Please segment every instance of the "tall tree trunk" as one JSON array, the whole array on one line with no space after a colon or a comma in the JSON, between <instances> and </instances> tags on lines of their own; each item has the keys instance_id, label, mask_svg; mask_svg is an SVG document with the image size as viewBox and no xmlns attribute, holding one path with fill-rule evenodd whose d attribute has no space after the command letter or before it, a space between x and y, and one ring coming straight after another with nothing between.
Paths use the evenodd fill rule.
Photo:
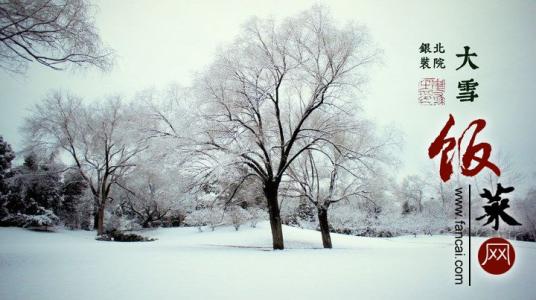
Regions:
<instances>
[{"instance_id":1,"label":"tall tree trunk","mask_svg":"<svg viewBox=\"0 0 536 300\"><path fill-rule=\"evenodd\" d=\"M98 206L95 202L93 205L93 229L97 230L98 228Z\"/></svg>"},{"instance_id":2,"label":"tall tree trunk","mask_svg":"<svg viewBox=\"0 0 536 300\"><path fill-rule=\"evenodd\" d=\"M264 191L265 196L267 200L271 229L273 244L273 250L280 250L284 249L284 244L282 228L278 198L278 184L271 182L265 184Z\"/></svg>"},{"instance_id":3,"label":"tall tree trunk","mask_svg":"<svg viewBox=\"0 0 536 300\"><path fill-rule=\"evenodd\" d=\"M142 228L149 228L149 224L152 222L152 218L150 217L146 219L145 220L142 224Z\"/></svg>"},{"instance_id":4,"label":"tall tree trunk","mask_svg":"<svg viewBox=\"0 0 536 300\"><path fill-rule=\"evenodd\" d=\"M103 202L99 207L98 211L97 230L98 235L100 235L104 234L104 210L105 206Z\"/></svg>"},{"instance_id":5,"label":"tall tree trunk","mask_svg":"<svg viewBox=\"0 0 536 300\"><path fill-rule=\"evenodd\" d=\"M328 218L328 209L324 207L320 207L319 209L318 207L318 216L323 245L324 248L332 248L332 244L330 234Z\"/></svg>"}]
</instances>

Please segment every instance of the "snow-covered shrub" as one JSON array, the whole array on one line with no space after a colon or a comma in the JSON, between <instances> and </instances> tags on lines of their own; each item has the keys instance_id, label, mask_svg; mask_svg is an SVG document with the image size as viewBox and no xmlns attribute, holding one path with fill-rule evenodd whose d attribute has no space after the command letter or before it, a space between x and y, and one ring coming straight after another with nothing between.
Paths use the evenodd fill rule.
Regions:
<instances>
[{"instance_id":1,"label":"snow-covered shrub","mask_svg":"<svg viewBox=\"0 0 536 300\"><path fill-rule=\"evenodd\" d=\"M285 199L284 204L281 208L281 216L283 224L304 228L311 229L315 229L318 223L317 218L317 211L314 205L307 201L303 199L299 201L295 201L293 198Z\"/></svg>"},{"instance_id":2,"label":"snow-covered shrub","mask_svg":"<svg viewBox=\"0 0 536 300\"><path fill-rule=\"evenodd\" d=\"M133 219L115 213L111 213L105 210L105 232L121 231L125 231L138 230L142 227Z\"/></svg>"},{"instance_id":3,"label":"snow-covered shrub","mask_svg":"<svg viewBox=\"0 0 536 300\"><path fill-rule=\"evenodd\" d=\"M145 237L134 233L126 233L119 231L115 230L117 231L112 231L108 233L100 235L95 240L104 241L129 242L139 242L154 241L157 239Z\"/></svg>"},{"instance_id":4,"label":"snow-covered shrub","mask_svg":"<svg viewBox=\"0 0 536 300\"><path fill-rule=\"evenodd\" d=\"M143 228L156 227L161 226L168 222L169 218L173 216L175 222L181 222L177 217L177 211L184 209L182 200L189 197L184 191L184 178L178 175L175 169L166 169L173 166L169 158L158 160L146 153L147 157L137 164L137 168L123 179L128 189L118 189L115 194L122 204L124 213L129 215L136 220Z\"/></svg>"},{"instance_id":5,"label":"snow-covered shrub","mask_svg":"<svg viewBox=\"0 0 536 300\"><path fill-rule=\"evenodd\" d=\"M293 201L292 202L290 198L288 199L284 199L281 205L280 209L280 213L282 221L283 224L291 226L298 226L297 216L296 211L297 208L299 203L297 201Z\"/></svg>"},{"instance_id":6,"label":"snow-covered shrub","mask_svg":"<svg viewBox=\"0 0 536 300\"><path fill-rule=\"evenodd\" d=\"M172 210L164 217L160 223L161 228L162 227L179 227L184 225L184 221L187 215L187 211L182 208Z\"/></svg>"},{"instance_id":7,"label":"snow-covered shrub","mask_svg":"<svg viewBox=\"0 0 536 300\"><path fill-rule=\"evenodd\" d=\"M227 213L227 217L229 221L234 227L236 231L238 231L240 226L245 223L245 222L251 218L251 216L248 211L239 206L235 206L228 210Z\"/></svg>"},{"instance_id":8,"label":"snow-covered shrub","mask_svg":"<svg viewBox=\"0 0 536 300\"><path fill-rule=\"evenodd\" d=\"M198 227L199 231L202 231L202 226L209 226L213 232L215 227L222 224L224 213L222 209L215 207L211 208L203 208L195 210L186 216L185 220L185 224Z\"/></svg>"},{"instance_id":9,"label":"snow-covered shrub","mask_svg":"<svg viewBox=\"0 0 536 300\"><path fill-rule=\"evenodd\" d=\"M190 226L194 226L198 228L199 231L202 231L202 227L207 225L207 219L209 219L205 216L207 215L207 211L206 209L203 209L199 210L195 210L190 213L186 216L184 221L186 225Z\"/></svg>"},{"instance_id":10,"label":"snow-covered shrub","mask_svg":"<svg viewBox=\"0 0 536 300\"><path fill-rule=\"evenodd\" d=\"M59 219L51 210L43 209L41 208L39 213L30 215L21 213L11 214L1 220L2 223L8 226L14 226L28 228L42 229L49 230L49 226L50 227L58 224Z\"/></svg>"},{"instance_id":11,"label":"snow-covered shrub","mask_svg":"<svg viewBox=\"0 0 536 300\"><path fill-rule=\"evenodd\" d=\"M267 220L268 218L268 213L264 210L258 207L249 207L247 210L250 216L250 227L255 228L258 222L263 220Z\"/></svg>"},{"instance_id":12,"label":"snow-covered shrub","mask_svg":"<svg viewBox=\"0 0 536 300\"><path fill-rule=\"evenodd\" d=\"M47 230L49 226L57 225L59 220L57 214L62 198L60 168L57 164L49 161L39 161L38 157L34 154L30 154L25 157L23 165L12 169L2 181L0 220L0 225L5 226L36 227L43 227Z\"/></svg>"}]
</instances>

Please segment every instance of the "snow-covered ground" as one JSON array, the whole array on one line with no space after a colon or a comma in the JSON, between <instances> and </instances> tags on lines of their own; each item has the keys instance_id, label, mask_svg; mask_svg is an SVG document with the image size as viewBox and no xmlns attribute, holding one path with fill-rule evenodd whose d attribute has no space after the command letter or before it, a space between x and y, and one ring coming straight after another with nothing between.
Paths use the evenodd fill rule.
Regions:
<instances>
[{"instance_id":1,"label":"snow-covered ground","mask_svg":"<svg viewBox=\"0 0 536 300\"><path fill-rule=\"evenodd\" d=\"M473 259L472 287L454 285L453 236L413 236L384 239L358 237L332 234L335 249L327 250L321 249L319 232L288 227L284 227L286 251L271 251L269 224L261 223L257 228L243 227L236 233L233 228L219 228L212 232L198 232L196 228L175 228L146 231L145 235L158 238L156 242L133 243L101 242L94 240L94 232L74 231L60 231L56 233L39 233L16 228L0 228L0 299L115 299L382 299L536 299L534 288L536 284L536 243L513 242L516 250L516 260L513 269L501 276L487 275ZM484 239L473 238L474 253Z\"/></svg>"}]
</instances>

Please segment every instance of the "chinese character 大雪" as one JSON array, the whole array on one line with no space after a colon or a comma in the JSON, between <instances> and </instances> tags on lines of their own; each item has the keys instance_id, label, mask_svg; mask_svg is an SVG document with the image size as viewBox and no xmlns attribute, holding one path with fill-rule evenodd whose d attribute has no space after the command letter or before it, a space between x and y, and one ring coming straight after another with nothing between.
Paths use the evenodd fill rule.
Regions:
<instances>
[{"instance_id":1,"label":"chinese character \u5927\u96ea","mask_svg":"<svg viewBox=\"0 0 536 300\"><path fill-rule=\"evenodd\" d=\"M456 98L460 100L462 102L468 101L473 102L475 98L479 97L478 96L475 92L476 87L479 85L477 81L476 83L472 78L469 80L463 80L458 83L458 88L460 92Z\"/></svg>"},{"instance_id":2,"label":"chinese character \u5927\u96ea","mask_svg":"<svg viewBox=\"0 0 536 300\"><path fill-rule=\"evenodd\" d=\"M469 53L470 46L466 46L464 47L465 53L463 54L456 54L457 57L464 57L464 60L461 66L456 69L457 70L461 69L464 66L468 63L469 65L472 69L475 69L480 68L472 62L470 57L475 57L478 55L475 53Z\"/></svg>"}]
</instances>

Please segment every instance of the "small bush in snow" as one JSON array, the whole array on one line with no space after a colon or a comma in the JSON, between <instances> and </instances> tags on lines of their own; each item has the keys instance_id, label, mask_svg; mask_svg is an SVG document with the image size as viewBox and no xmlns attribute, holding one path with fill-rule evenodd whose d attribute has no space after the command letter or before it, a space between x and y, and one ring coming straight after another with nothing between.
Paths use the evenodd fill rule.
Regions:
<instances>
[{"instance_id":1,"label":"small bush in snow","mask_svg":"<svg viewBox=\"0 0 536 300\"><path fill-rule=\"evenodd\" d=\"M96 238L96 240L103 241L107 241L128 242L139 242L154 241L157 239L145 237L137 234L131 233L124 233L120 231L113 231L108 233L100 235Z\"/></svg>"},{"instance_id":2,"label":"small bush in snow","mask_svg":"<svg viewBox=\"0 0 536 300\"><path fill-rule=\"evenodd\" d=\"M33 215L19 213L15 214L9 215L1 220L3 225L22 227L26 228L42 230L49 231L51 227L58 224L59 220L58 218L51 210L41 209L39 214Z\"/></svg>"},{"instance_id":3,"label":"small bush in snow","mask_svg":"<svg viewBox=\"0 0 536 300\"><path fill-rule=\"evenodd\" d=\"M260 208L256 207L251 207L253 208L248 208L248 210L250 217L250 225L252 228L256 228L257 223L262 220L266 220L268 219L268 215L265 211Z\"/></svg>"},{"instance_id":4,"label":"small bush in snow","mask_svg":"<svg viewBox=\"0 0 536 300\"><path fill-rule=\"evenodd\" d=\"M122 216L115 214L110 213L105 211L105 232L121 231L138 230L142 228L135 220Z\"/></svg>"},{"instance_id":5,"label":"small bush in snow","mask_svg":"<svg viewBox=\"0 0 536 300\"><path fill-rule=\"evenodd\" d=\"M231 208L228 213L228 217L230 222L234 227L236 231L238 231L240 226L245 223L245 222L251 218L251 216L248 211L239 206L234 206L236 207Z\"/></svg>"},{"instance_id":6,"label":"small bush in snow","mask_svg":"<svg viewBox=\"0 0 536 300\"><path fill-rule=\"evenodd\" d=\"M202 226L210 226L211 230L214 231L215 227L221 224L223 217L223 211L220 209L215 207L213 208L204 208L195 210L186 216L185 220L185 224L198 227L199 231L202 231Z\"/></svg>"}]
</instances>

